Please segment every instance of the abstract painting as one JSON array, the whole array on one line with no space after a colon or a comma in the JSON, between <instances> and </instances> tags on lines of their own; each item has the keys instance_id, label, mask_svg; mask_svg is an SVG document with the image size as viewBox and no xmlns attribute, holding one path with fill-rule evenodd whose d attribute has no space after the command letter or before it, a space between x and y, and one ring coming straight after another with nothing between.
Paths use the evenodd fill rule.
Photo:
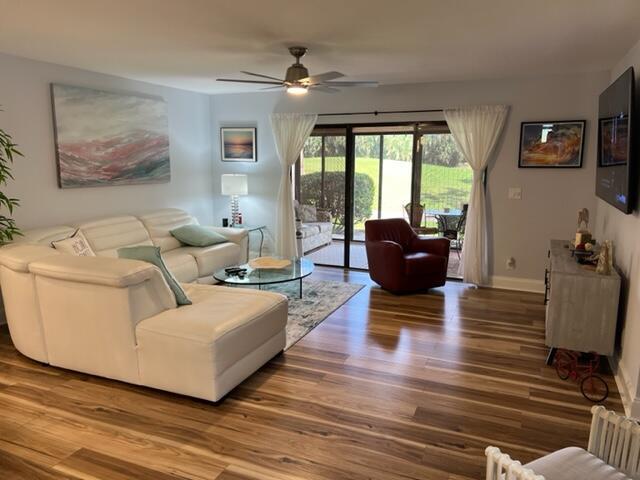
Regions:
<instances>
[{"instance_id":1,"label":"abstract painting","mask_svg":"<svg viewBox=\"0 0 640 480\"><path fill-rule=\"evenodd\" d=\"M578 121L523 122L521 128L519 164L519 168L581 168L583 155L585 120Z\"/></svg>"},{"instance_id":2,"label":"abstract painting","mask_svg":"<svg viewBox=\"0 0 640 480\"><path fill-rule=\"evenodd\" d=\"M163 98L127 93L111 92L82 87L52 84L52 94L59 187L66 188L143 184L170 182L170 165L167 106Z\"/></svg>"},{"instance_id":3,"label":"abstract painting","mask_svg":"<svg viewBox=\"0 0 640 480\"><path fill-rule=\"evenodd\" d=\"M221 127L221 153L223 161L248 162L257 162L256 127L247 128L241 127Z\"/></svg>"}]
</instances>

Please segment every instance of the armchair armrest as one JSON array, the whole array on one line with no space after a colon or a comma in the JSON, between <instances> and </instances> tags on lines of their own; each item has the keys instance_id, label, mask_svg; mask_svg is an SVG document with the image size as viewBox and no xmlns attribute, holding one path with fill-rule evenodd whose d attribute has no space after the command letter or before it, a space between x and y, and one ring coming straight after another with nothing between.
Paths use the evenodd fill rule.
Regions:
<instances>
[{"instance_id":1,"label":"armchair armrest","mask_svg":"<svg viewBox=\"0 0 640 480\"><path fill-rule=\"evenodd\" d=\"M395 242L387 240L379 241L365 241L370 273L374 279L376 278L402 275L405 270L405 262L404 253L401 245Z\"/></svg>"},{"instance_id":2,"label":"armchair armrest","mask_svg":"<svg viewBox=\"0 0 640 480\"><path fill-rule=\"evenodd\" d=\"M227 238L231 243L241 244L248 235L248 231L242 228L224 227L219 227L207 226L206 228L212 231L220 234Z\"/></svg>"},{"instance_id":3,"label":"armchair armrest","mask_svg":"<svg viewBox=\"0 0 640 480\"><path fill-rule=\"evenodd\" d=\"M545 480L545 476L538 475L531 469L523 467L521 462L511 459L509 455L502 453L498 447L488 446L484 452L487 458L486 469L486 480L500 480L506 478L517 480Z\"/></svg>"},{"instance_id":4,"label":"armchair armrest","mask_svg":"<svg viewBox=\"0 0 640 480\"><path fill-rule=\"evenodd\" d=\"M450 240L445 238L425 238L415 237L410 244L410 250L413 252L424 252L445 257L449 257L450 244Z\"/></svg>"}]
</instances>

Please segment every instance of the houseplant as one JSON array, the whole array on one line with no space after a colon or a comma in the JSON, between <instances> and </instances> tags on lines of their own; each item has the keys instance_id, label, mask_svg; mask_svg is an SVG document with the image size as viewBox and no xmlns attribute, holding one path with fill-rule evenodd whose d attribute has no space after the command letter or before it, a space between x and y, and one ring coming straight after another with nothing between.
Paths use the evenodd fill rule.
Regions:
<instances>
[{"instance_id":1,"label":"houseplant","mask_svg":"<svg viewBox=\"0 0 640 480\"><path fill-rule=\"evenodd\" d=\"M19 199L8 197L4 192L0 191L0 245L10 242L16 236L21 234L15 223L14 219L9 216L4 215L4 211L8 211L8 215L12 215L14 208L19 205ZM6 186L8 180L14 178L11 172L11 167L16 156L22 156L22 153L16 148L17 146L13 141L11 136L7 132L0 128L0 185Z\"/></svg>"}]
</instances>

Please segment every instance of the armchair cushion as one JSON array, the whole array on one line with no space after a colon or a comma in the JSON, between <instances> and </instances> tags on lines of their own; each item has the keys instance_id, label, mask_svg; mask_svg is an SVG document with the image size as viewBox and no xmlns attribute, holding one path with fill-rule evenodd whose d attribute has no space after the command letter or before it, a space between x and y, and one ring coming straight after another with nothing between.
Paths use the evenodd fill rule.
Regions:
<instances>
[{"instance_id":1,"label":"armchair cushion","mask_svg":"<svg viewBox=\"0 0 640 480\"><path fill-rule=\"evenodd\" d=\"M422 252L417 252L413 253L404 254L405 271L407 275L411 276L416 275L416 276L421 275L428 271L439 271L446 267L447 260L445 257L433 254Z\"/></svg>"},{"instance_id":2,"label":"armchair cushion","mask_svg":"<svg viewBox=\"0 0 640 480\"><path fill-rule=\"evenodd\" d=\"M628 480L628 477L599 458L581 448L575 447L569 447L554 452L529 463L523 466L531 469L538 475L543 475L546 480L572 480L576 479L585 480Z\"/></svg>"}]
</instances>

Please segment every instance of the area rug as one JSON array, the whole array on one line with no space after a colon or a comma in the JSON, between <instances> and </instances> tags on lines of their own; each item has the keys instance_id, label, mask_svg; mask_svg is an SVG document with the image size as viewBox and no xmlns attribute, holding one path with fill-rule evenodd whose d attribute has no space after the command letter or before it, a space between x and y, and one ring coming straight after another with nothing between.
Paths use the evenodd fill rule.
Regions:
<instances>
[{"instance_id":1,"label":"area rug","mask_svg":"<svg viewBox=\"0 0 640 480\"><path fill-rule=\"evenodd\" d=\"M285 350L287 350L323 321L332 313L362 289L365 285L343 282L308 280L303 280L303 299L298 298L299 292L299 285L298 281L271 286L266 289L284 294L289 298L288 322L286 329L286 343Z\"/></svg>"}]
</instances>

